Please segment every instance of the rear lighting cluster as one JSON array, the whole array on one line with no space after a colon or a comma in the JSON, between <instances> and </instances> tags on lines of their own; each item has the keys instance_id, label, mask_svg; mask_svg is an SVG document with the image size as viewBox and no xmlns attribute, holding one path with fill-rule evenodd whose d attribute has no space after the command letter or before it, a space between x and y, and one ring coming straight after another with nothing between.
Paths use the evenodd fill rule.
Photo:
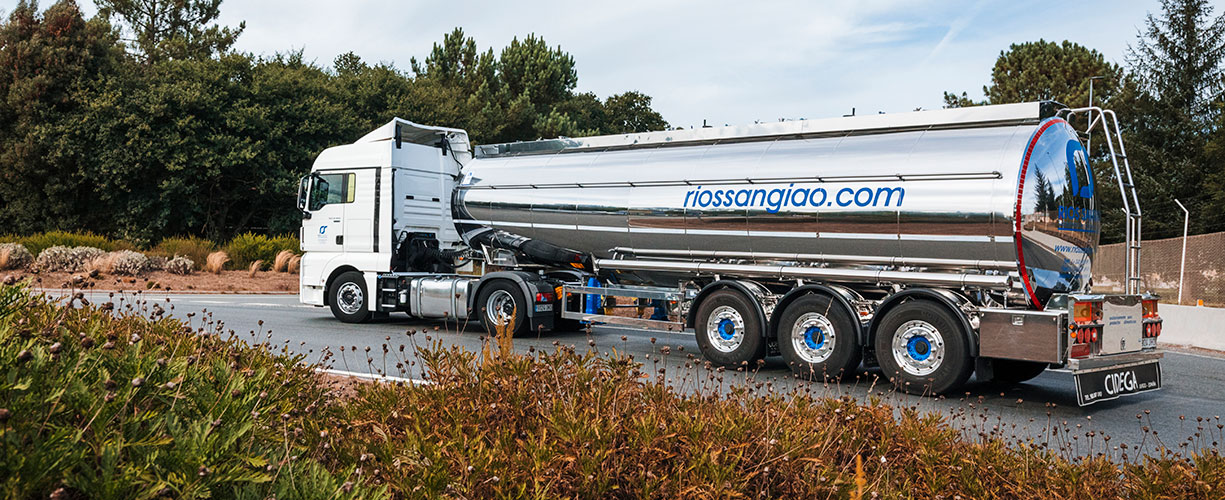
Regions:
<instances>
[{"instance_id":1,"label":"rear lighting cluster","mask_svg":"<svg viewBox=\"0 0 1225 500\"><path fill-rule=\"evenodd\" d=\"M556 296L555 296L554 292L538 292L536 295L536 303L550 303L554 301Z\"/></svg>"},{"instance_id":2,"label":"rear lighting cluster","mask_svg":"<svg viewBox=\"0 0 1225 500\"><path fill-rule=\"evenodd\" d=\"M1147 319L1150 318L1158 318L1158 301L1155 299L1146 299L1142 301L1143 317Z\"/></svg>"},{"instance_id":3,"label":"rear lighting cluster","mask_svg":"<svg viewBox=\"0 0 1225 500\"><path fill-rule=\"evenodd\" d=\"M1142 299L1143 323L1142 337L1147 338L1153 338L1157 337L1161 334L1162 322L1158 313L1158 301L1155 299Z\"/></svg>"},{"instance_id":4,"label":"rear lighting cluster","mask_svg":"<svg viewBox=\"0 0 1225 500\"><path fill-rule=\"evenodd\" d=\"M1085 357L1091 354L1090 345L1098 342L1103 326L1101 322L1102 312L1102 302L1080 301L1073 304L1072 313L1072 321L1069 327L1069 336L1073 347L1070 353L1072 357Z\"/></svg>"}]
</instances>

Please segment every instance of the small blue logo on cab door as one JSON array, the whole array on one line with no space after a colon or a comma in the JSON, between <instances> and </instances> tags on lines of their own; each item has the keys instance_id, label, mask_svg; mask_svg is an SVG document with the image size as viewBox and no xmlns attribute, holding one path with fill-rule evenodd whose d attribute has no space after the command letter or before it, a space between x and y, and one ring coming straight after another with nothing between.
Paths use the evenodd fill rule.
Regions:
<instances>
[{"instance_id":1,"label":"small blue logo on cab door","mask_svg":"<svg viewBox=\"0 0 1225 500\"><path fill-rule=\"evenodd\" d=\"M319 234L325 234L327 227L326 225L321 225L319 229Z\"/></svg>"}]
</instances>

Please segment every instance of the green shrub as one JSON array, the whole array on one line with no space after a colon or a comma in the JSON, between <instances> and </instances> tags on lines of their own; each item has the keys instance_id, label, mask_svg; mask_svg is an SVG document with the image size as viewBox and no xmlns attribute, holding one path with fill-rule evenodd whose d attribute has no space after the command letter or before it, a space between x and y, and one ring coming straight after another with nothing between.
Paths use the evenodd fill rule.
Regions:
<instances>
[{"instance_id":1,"label":"green shrub","mask_svg":"<svg viewBox=\"0 0 1225 500\"><path fill-rule=\"evenodd\" d=\"M318 376L298 357L276 354L265 344L252 346L237 340L219 338L220 325L199 323L208 334L197 335L190 324L164 317L160 307L129 300L116 304L90 305L80 298L55 304L14 285L0 287L0 418L0 498L385 498L383 488L372 484L370 472L358 472L360 461L338 461L328 443L343 423Z\"/></svg>"},{"instance_id":2,"label":"green shrub","mask_svg":"<svg viewBox=\"0 0 1225 500\"><path fill-rule=\"evenodd\" d=\"M112 273L119 275L132 276L140 276L150 271L151 267L150 259L143 254L138 252L127 250L122 250L110 253L106 258L110 259Z\"/></svg>"},{"instance_id":3,"label":"green shrub","mask_svg":"<svg viewBox=\"0 0 1225 500\"><path fill-rule=\"evenodd\" d=\"M233 337L221 338L219 322L166 320L160 307L134 297L129 303L89 305L79 298L51 304L19 287L0 287L0 452L0 458L0 497L46 498L62 487L64 498L211 497L264 498L328 497L371 498L393 494L399 498L1215 498L1225 489L1225 460L1220 451L1221 427L1205 422L1192 445L1177 452L1158 442L1139 449L1107 441L1098 433L1056 424L1053 444L1010 438L983 413L982 422L959 430L942 415L844 397L822 398L820 384L803 385L786 394L744 372L695 369L677 388L659 363L648 368L627 355L580 353L568 347L522 355L501 342L479 354L434 343L425 348L384 346L382 357L342 350L339 362L365 362L367 370L406 372L416 362L430 385L362 384L350 396L329 395L325 383L302 358L270 343L251 345ZM1101 453L1062 454L1072 440ZM977 420L963 411L953 418Z\"/></svg>"},{"instance_id":4,"label":"green shrub","mask_svg":"<svg viewBox=\"0 0 1225 500\"><path fill-rule=\"evenodd\" d=\"M281 235L269 239L275 248L274 259L276 254L283 250L287 250L296 254L301 254L299 239L293 235Z\"/></svg>"},{"instance_id":5,"label":"green shrub","mask_svg":"<svg viewBox=\"0 0 1225 500\"><path fill-rule=\"evenodd\" d=\"M189 258L182 256L178 256L171 259L167 260L163 266L164 270L173 274L184 275L190 275L195 268L195 263Z\"/></svg>"},{"instance_id":6,"label":"green shrub","mask_svg":"<svg viewBox=\"0 0 1225 500\"><path fill-rule=\"evenodd\" d=\"M108 251L122 250L126 249L131 250L137 246L124 240L114 240L89 232L50 231L26 236L20 236L6 235L0 239L7 242L22 243L33 255L38 255L44 250L54 246L77 247L90 247Z\"/></svg>"},{"instance_id":7,"label":"green shrub","mask_svg":"<svg viewBox=\"0 0 1225 500\"><path fill-rule=\"evenodd\" d=\"M223 249L231 259L229 265L231 269L248 269L253 262L262 261L268 266L275 261L276 254L283 250L289 250L299 254L299 245L296 237L288 236L269 237L252 233L245 233L236 237L226 244Z\"/></svg>"},{"instance_id":8,"label":"green shrub","mask_svg":"<svg viewBox=\"0 0 1225 500\"><path fill-rule=\"evenodd\" d=\"M151 249L150 254L163 256L169 258L180 256L186 257L196 263L204 262L210 252L216 251L216 244L206 239L195 236L187 237L172 237L164 239Z\"/></svg>"},{"instance_id":9,"label":"green shrub","mask_svg":"<svg viewBox=\"0 0 1225 500\"><path fill-rule=\"evenodd\" d=\"M0 243L0 270L9 270L7 269L20 270L29 267L34 261L33 255L22 245L18 243Z\"/></svg>"},{"instance_id":10,"label":"green shrub","mask_svg":"<svg viewBox=\"0 0 1225 500\"><path fill-rule=\"evenodd\" d=\"M94 266L96 260L105 256L107 252L98 248L81 246L77 247L54 246L45 249L39 253L33 267L37 270L51 272L75 272L85 270ZM109 271L109 264L102 270Z\"/></svg>"}]
</instances>

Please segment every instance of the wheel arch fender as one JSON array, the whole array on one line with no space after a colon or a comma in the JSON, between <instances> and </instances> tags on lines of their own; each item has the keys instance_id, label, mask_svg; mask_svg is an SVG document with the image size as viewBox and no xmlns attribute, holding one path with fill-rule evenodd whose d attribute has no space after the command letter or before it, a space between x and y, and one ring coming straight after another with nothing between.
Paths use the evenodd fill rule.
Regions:
<instances>
[{"instance_id":1,"label":"wheel arch fender","mask_svg":"<svg viewBox=\"0 0 1225 500\"><path fill-rule=\"evenodd\" d=\"M325 281L324 286L324 306L331 305L330 300L331 300L330 293L332 285L337 278L341 275L348 272L362 272L354 266L347 265L341 265L332 270Z\"/></svg>"},{"instance_id":2,"label":"wheel arch fender","mask_svg":"<svg viewBox=\"0 0 1225 500\"><path fill-rule=\"evenodd\" d=\"M968 304L972 304L969 299L960 294L947 289L925 288L909 288L888 297L878 305L868 326L868 338L865 345L873 347L881 320L889 311L907 300L928 300L936 303L943 307L955 317L961 326L962 334L968 346L969 355L973 358L978 356L979 349L976 332L962 307Z\"/></svg>"},{"instance_id":3,"label":"wheel arch fender","mask_svg":"<svg viewBox=\"0 0 1225 500\"><path fill-rule=\"evenodd\" d=\"M723 289L733 289L745 296L753 305L757 311L759 319L759 326L763 337L769 338L768 320L769 316L763 308L762 297L769 296L769 290L757 283L749 281L724 279L715 281L702 288L693 300L688 312L686 320L686 327L696 329L697 313L702 303L710 294Z\"/></svg>"},{"instance_id":4,"label":"wheel arch fender","mask_svg":"<svg viewBox=\"0 0 1225 500\"><path fill-rule=\"evenodd\" d=\"M796 300L808 294L818 294L830 296L851 318L856 330L856 337L862 347L867 341L867 329L857 313L853 303L862 300L861 296L852 290L841 286L821 284L807 284L795 288L787 292L778 302L774 308L768 323L770 331L776 330L787 307Z\"/></svg>"}]
</instances>

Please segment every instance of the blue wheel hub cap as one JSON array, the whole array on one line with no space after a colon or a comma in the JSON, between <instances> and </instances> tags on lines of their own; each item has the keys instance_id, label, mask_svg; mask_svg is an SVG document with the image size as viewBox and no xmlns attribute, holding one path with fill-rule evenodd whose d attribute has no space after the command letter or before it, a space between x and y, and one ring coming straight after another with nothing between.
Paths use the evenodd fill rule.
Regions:
<instances>
[{"instance_id":1,"label":"blue wheel hub cap","mask_svg":"<svg viewBox=\"0 0 1225 500\"><path fill-rule=\"evenodd\" d=\"M826 339L823 331L818 327L813 326L806 329L804 336L804 341L808 348L813 350L820 349L825 343Z\"/></svg>"},{"instance_id":2,"label":"blue wheel hub cap","mask_svg":"<svg viewBox=\"0 0 1225 500\"><path fill-rule=\"evenodd\" d=\"M926 338L917 336L909 339L906 346L908 355L913 359L920 361L924 361L931 356L932 351L930 342Z\"/></svg>"},{"instance_id":3,"label":"blue wheel hub cap","mask_svg":"<svg viewBox=\"0 0 1225 500\"><path fill-rule=\"evenodd\" d=\"M735 326L734 322L728 319L722 319L718 325L718 331L721 338L725 340L729 340L733 339L735 332Z\"/></svg>"}]
</instances>

